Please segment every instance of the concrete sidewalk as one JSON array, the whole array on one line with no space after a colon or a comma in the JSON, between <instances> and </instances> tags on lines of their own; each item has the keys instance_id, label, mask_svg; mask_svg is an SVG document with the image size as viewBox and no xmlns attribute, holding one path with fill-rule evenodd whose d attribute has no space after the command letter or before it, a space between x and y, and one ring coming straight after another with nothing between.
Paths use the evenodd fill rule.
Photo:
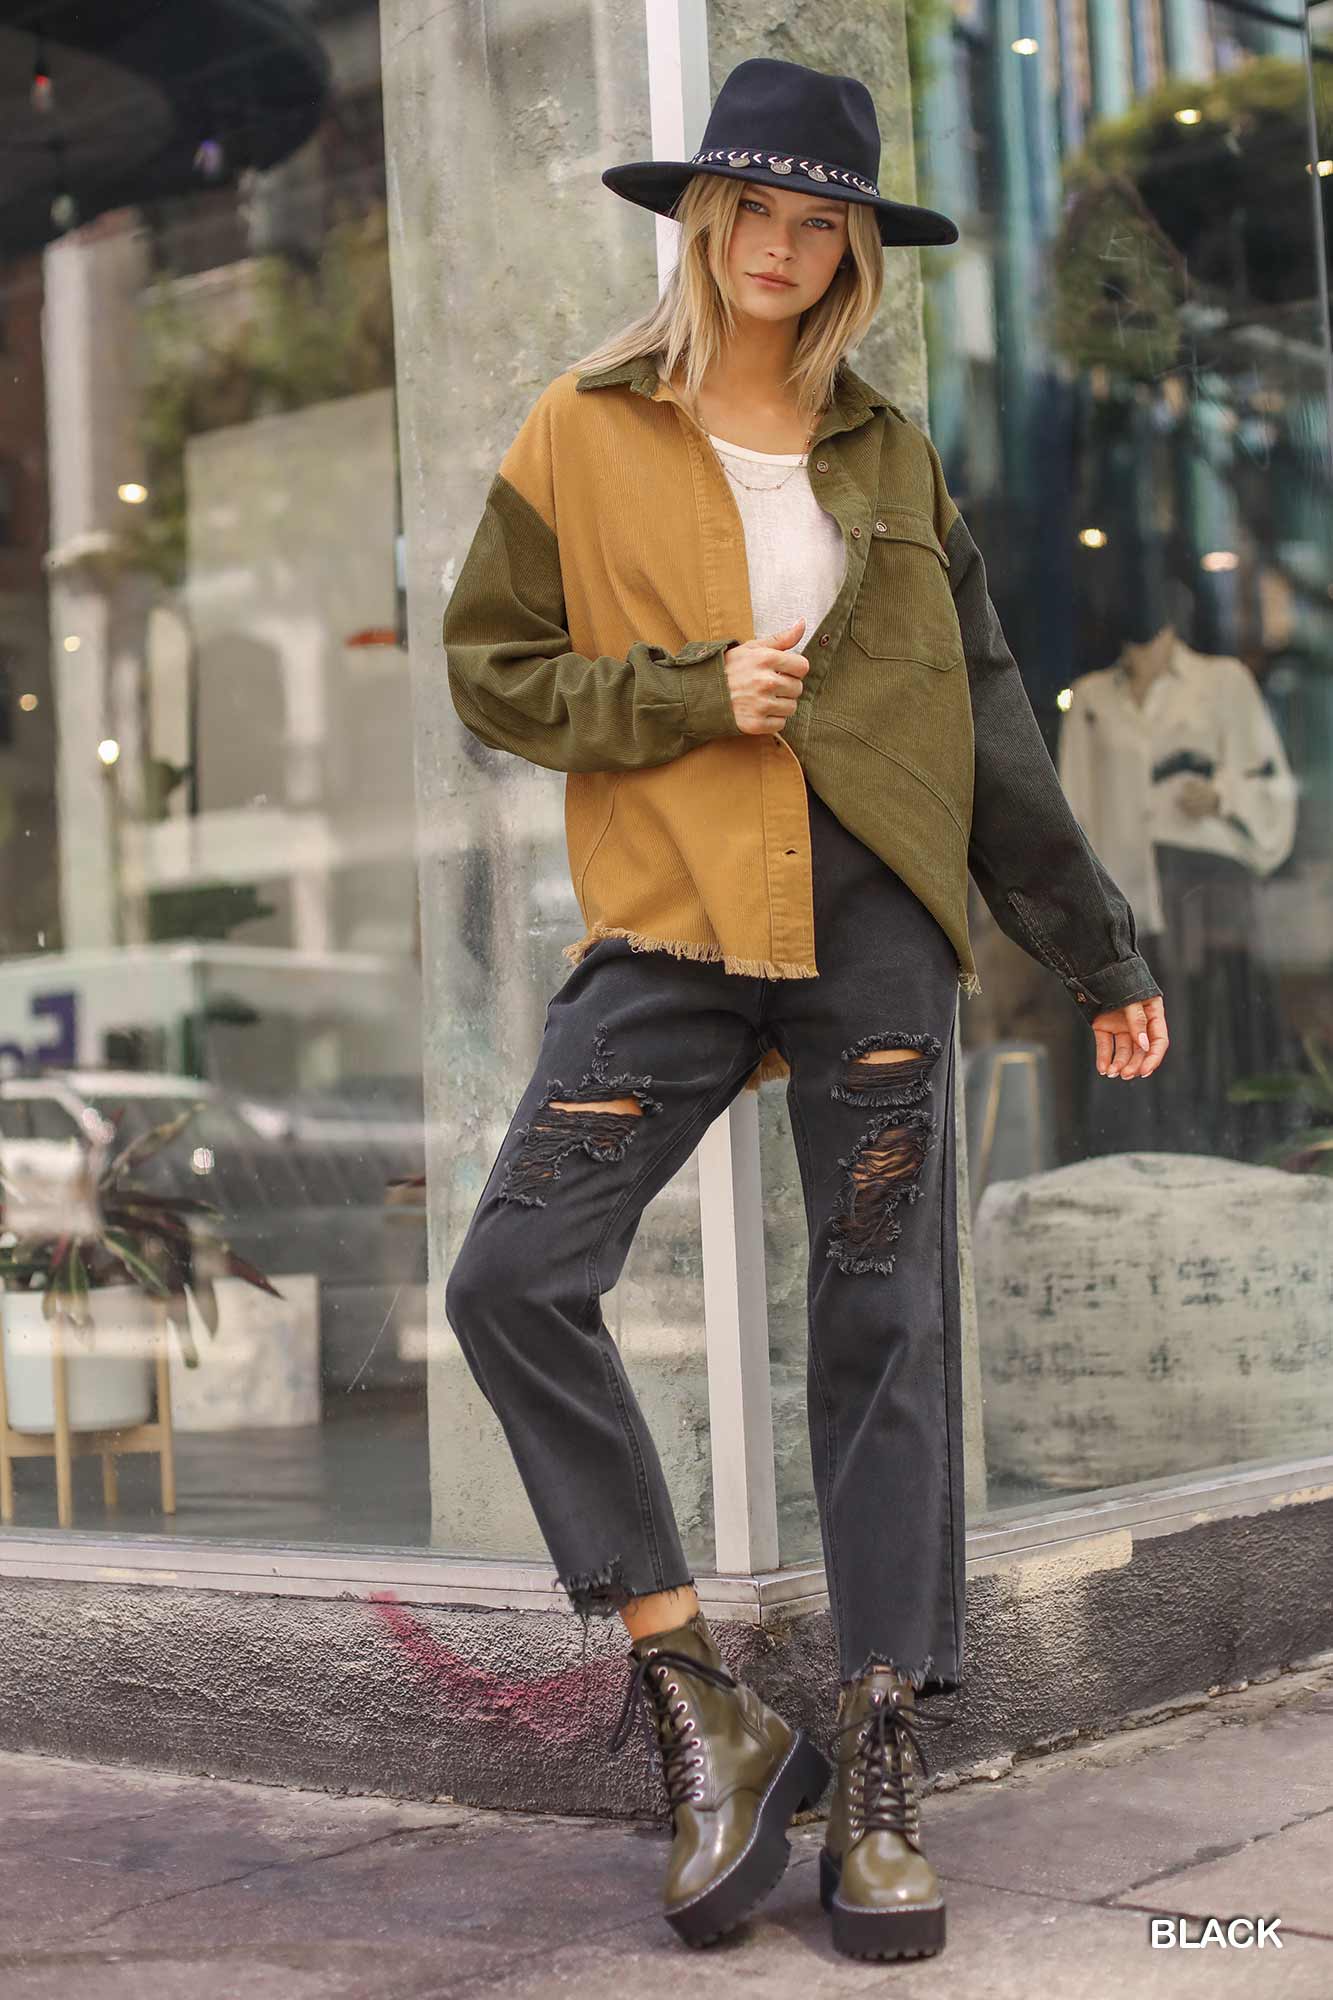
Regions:
<instances>
[{"instance_id":1,"label":"concrete sidewalk","mask_svg":"<svg viewBox=\"0 0 1333 2000\"><path fill-rule=\"evenodd\" d=\"M793 1865L758 1917L721 1945L697 1953L678 1943L658 1914L666 1834L655 1827L321 1794L0 1754L0 1995L15 2000L289 2000L362 1995L388 2000L492 1994L669 2000L753 1992L811 2000L834 1994L950 1995L950 2000L1147 2000L1242 1995L1251 2000L1329 2000L1333 1993L1333 1664L1219 1695L1151 1724L1020 1763L1000 1778L935 1787L924 1800L924 1841L947 1884L949 1941L937 1959L865 1966L834 1955L817 1899L818 1821L793 1828ZM1281 1946L1152 1949L1150 1918L1179 1913L1196 1940L1207 1917L1279 1917Z\"/></svg>"}]
</instances>

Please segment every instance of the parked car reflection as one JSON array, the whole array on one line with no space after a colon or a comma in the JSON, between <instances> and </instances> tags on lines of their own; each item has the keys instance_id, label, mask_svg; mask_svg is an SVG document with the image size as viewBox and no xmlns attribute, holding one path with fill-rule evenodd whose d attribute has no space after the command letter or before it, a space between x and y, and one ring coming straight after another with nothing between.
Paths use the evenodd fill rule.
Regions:
<instances>
[{"instance_id":1,"label":"parked car reflection","mask_svg":"<svg viewBox=\"0 0 1333 2000\"><path fill-rule=\"evenodd\" d=\"M0 1080L0 1142L5 1162L55 1168L58 1155L78 1145L88 1111L119 1121L112 1152L194 1104L197 1112L176 1141L137 1170L141 1185L163 1192L202 1194L225 1212L232 1248L281 1283L281 1273L314 1272L319 1280L323 1388L395 1388L420 1381L424 1364L418 1331L425 1322L426 1234L420 1214L386 1201L388 1182L424 1173L424 1129L419 1078L346 1079L335 1088L264 1099L232 1093L188 1075L79 1068Z\"/></svg>"}]
</instances>

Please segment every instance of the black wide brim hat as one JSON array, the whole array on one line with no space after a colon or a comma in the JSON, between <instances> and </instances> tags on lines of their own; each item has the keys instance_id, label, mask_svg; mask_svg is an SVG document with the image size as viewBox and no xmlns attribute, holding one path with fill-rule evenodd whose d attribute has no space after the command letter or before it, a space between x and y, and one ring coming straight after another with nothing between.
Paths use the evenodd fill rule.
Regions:
<instances>
[{"instance_id":1,"label":"black wide brim hat","mask_svg":"<svg viewBox=\"0 0 1333 2000\"><path fill-rule=\"evenodd\" d=\"M892 200L878 191L881 141L873 99L861 81L772 58L752 58L737 65L723 82L709 117L700 150L690 161L641 161L607 168L600 178L609 189L637 205L669 216L692 177L702 171L873 206L884 245L951 244L960 238L956 223L932 208Z\"/></svg>"}]
</instances>

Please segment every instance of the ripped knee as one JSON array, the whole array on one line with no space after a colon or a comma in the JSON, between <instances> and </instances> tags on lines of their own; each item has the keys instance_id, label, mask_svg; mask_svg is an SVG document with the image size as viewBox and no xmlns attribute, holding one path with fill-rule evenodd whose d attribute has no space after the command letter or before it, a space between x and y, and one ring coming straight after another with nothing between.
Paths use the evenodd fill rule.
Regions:
<instances>
[{"instance_id":1,"label":"ripped knee","mask_svg":"<svg viewBox=\"0 0 1333 2000\"><path fill-rule=\"evenodd\" d=\"M651 1077L625 1073L609 1074L605 1022L596 1029L592 1063L572 1091L567 1091L559 1078L549 1079L541 1109L520 1132L522 1143L508 1164L496 1198L534 1206L546 1206L542 1190L560 1176L564 1161L577 1151L603 1164L622 1159L643 1116L661 1111L661 1103L650 1094Z\"/></svg>"},{"instance_id":2,"label":"ripped knee","mask_svg":"<svg viewBox=\"0 0 1333 2000\"><path fill-rule=\"evenodd\" d=\"M905 1031L898 1034L868 1034L841 1052L841 1072L830 1093L842 1101L861 1105L906 1104L923 1101L930 1093L930 1074L939 1060L944 1044L931 1033Z\"/></svg>"},{"instance_id":3,"label":"ripped knee","mask_svg":"<svg viewBox=\"0 0 1333 2000\"><path fill-rule=\"evenodd\" d=\"M638 1116L642 1114L637 1100L632 1098L621 1098L605 1102L595 1102L583 1103L576 1101L549 1100L545 1108L549 1111L575 1113L605 1112Z\"/></svg>"},{"instance_id":4,"label":"ripped knee","mask_svg":"<svg viewBox=\"0 0 1333 2000\"><path fill-rule=\"evenodd\" d=\"M893 1113L875 1121L848 1157L839 1160L847 1174L834 1205L828 1253L846 1272L892 1272L895 1260L888 1247L903 1233L897 1211L902 1202L913 1203L921 1197L920 1177L935 1124L932 1113L915 1108L895 1118Z\"/></svg>"},{"instance_id":5,"label":"ripped knee","mask_svg":"<svg viewBox=\"0 0 1333 2000\"><path fill-rule=\"evenodd\" d=\"M845 1271L891 1273L895 1259L889 1247L902 1235L899 1206L916 1202L922 1193L921 1178L936 1121L927 1101L931 1095L931 1074L944 1045L932 1034L906 1031L896 1034L869 1034L842 1051L840 1072L829 1093L839 1101L882 1108L884 1115L874 1119L849 1156L839 1159L846 1175L833 1208L827 1253Z\"/></svg>"}]
</instances>

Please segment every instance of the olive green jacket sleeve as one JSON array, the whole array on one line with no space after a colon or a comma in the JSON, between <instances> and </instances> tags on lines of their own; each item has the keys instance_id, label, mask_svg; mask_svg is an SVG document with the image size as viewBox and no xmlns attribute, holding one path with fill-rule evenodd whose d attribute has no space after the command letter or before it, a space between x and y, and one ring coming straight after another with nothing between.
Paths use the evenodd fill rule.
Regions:
<instances>
[{"instance_id":1,"label":"olive green jacket sleeve","mask_svg":"<svg viewBox=\"0 0 1333 2000\"><path fill-rule=\"evenodd\" d=\"M988 591L984 561L960 513L951 526L945 544L969 674L975 741L974 803L968 861L970 871L999 927L1032 958L1057 974L1089 1025L1098 1013L1159 994L1163 991L1137 948L1137 929L1131 906L1090 845L1065 794Z\"/></svg>"},{"instance_id":2,"label":"olive green jacket sleeve","mask_svg":"<svg viewBox=\"0 0 1333 2000\"><path fill-rule=\"evenodd\" d=\"M676 653L650 642L635 643L625 657L588 657L571 650L565 615L558 540L549 523L502 473L495 474L477 529L448 600L442 628L451 697L463 724L484 743L547 768L577 773L663 765L708 739L741 733L731 704L722 656L741 638L693 641Z\"/></svg>"}]
</instances>

